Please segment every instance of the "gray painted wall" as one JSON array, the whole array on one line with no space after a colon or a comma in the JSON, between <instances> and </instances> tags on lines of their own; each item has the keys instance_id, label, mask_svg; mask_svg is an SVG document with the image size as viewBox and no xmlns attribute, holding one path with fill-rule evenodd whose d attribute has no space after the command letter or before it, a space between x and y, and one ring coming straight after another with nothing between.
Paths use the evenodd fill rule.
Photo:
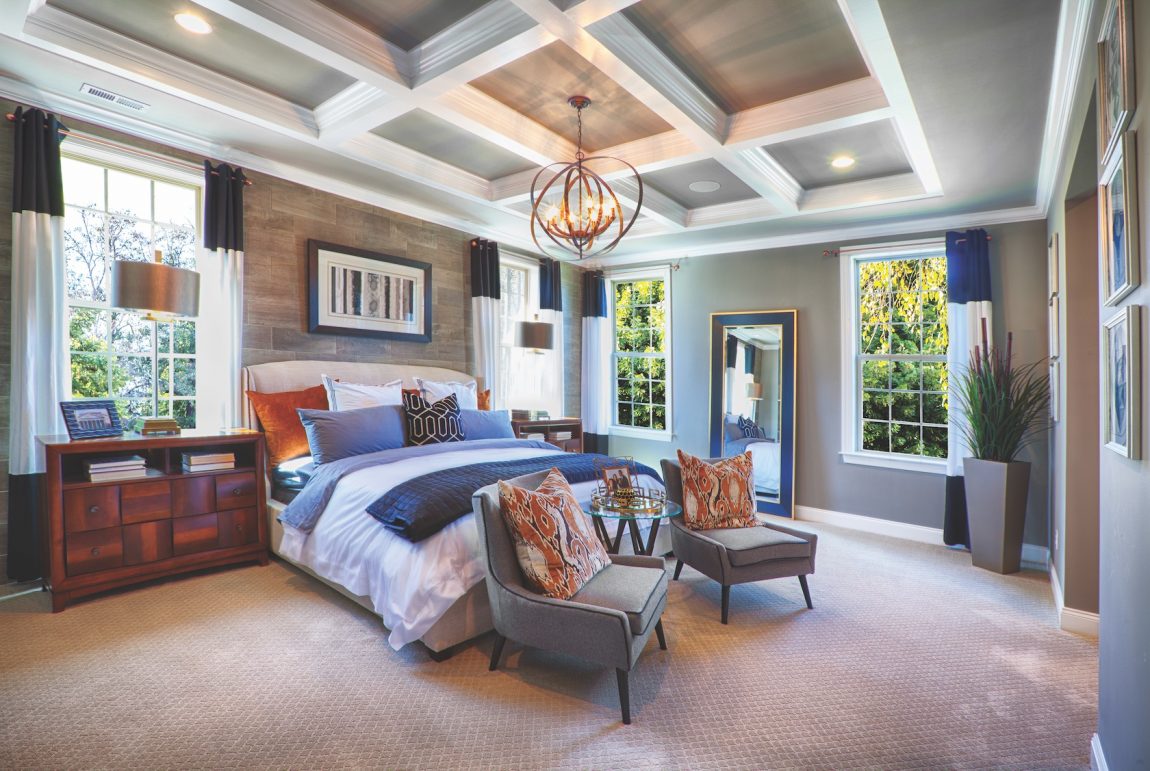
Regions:
<instances>
[{"instance_id":1,"label":"gray painted wall","mask_svg":"<svg viewBox=\"0 0 1150 771\"><path fill-rule=\"evenodd\" d=\"M833 243L686 260L672 278L674 440L669 443L612 436L610 447L612 454L631 455L648 464L673 455L677 447L699 456L708 452L709 314L719 311L797 309L797 369L796 504L938 528L943 526L944 476L845 464L839 459L841 430L839 258L822 256L823 251L847 244ZM993 239L991 249L996 334L1004 339L1008 329L1015 333L1015 350L1022 361L1034 361L1046 356L1046 288L1045 277L1046 233L1042 220L987 228ZM1047 450L1045 437L1027 453L1033 464L1025 541L1047 546ZM941 233L909 234L905 238L940 237Z\"/></svg>"}]
</instances>

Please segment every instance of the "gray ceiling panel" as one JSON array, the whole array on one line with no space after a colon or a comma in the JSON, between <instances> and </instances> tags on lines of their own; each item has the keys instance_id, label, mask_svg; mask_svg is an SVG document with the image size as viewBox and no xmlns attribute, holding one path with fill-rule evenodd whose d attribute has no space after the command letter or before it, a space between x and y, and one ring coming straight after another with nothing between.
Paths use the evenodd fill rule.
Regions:
<instances>
[{"instance_id":1,"label":"gray ceiling panel","mask_svg":"<svg viewBox=\"0 0 1150 771\"><path fill-rule=\"evenodd\" d=\"M375 129L372 133L434 158L490 180L533 168L534 164L519 156L480 138L423 110L414 110Z\"/></svg>"},{"instance_id":2,"label":"gray ceiling panel","mask_svg":"<svg viewBox=\"0 0 1150 771\"><path fill-rule=\"evenodd\" d=\"M644 182L689 209L729 203L756 197L756 192L715 160L707 159L643 174ZM688 187L693 183L706 181L718 183L720 187L712 192L695 192Z\"/></svg>"},{"instance_id":3,"label":"gray ceiling panel","mask_svg":"<svg viewBox=\"0 0 1150 771\"><path fill-rule=\"evenodd\" d=\"M892 122L884 120L772 145L765 148L802 187L809 189L906 173L912 170ZM855 165L845 169L831 167L831 160L839 156L848 156L855 159Z\"/></svg>"}]
</instances>

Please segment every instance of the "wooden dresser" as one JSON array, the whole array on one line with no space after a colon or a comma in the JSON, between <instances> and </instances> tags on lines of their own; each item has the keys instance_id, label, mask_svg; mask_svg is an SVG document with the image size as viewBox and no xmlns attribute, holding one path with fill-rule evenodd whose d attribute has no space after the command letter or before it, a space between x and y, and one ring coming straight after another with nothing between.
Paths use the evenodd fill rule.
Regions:
<instances>
[{"instance_id":1,"label":"wooden dresser","mask_svg":"<svg viewBox=\"0 0 1150 771\"><path fill-rule=\"evenodd\" d=\"M583 439L582 424L579 418L556 417L558 418L524 419L511 419L512 426L517 438L531 438L535 436L555 445L568 452L579 453L583 451Z\"/></svg>"},{"instance_id":2,"label":"wooden dresser","mask_svg":"<svg viewBox=\"0 0 1150 771\"><path fill-rule=\"evenodd\" d=\"M45 586L52 591L53 611L60 612L75 598L152 579L204 568L244 562L268 563L268 530L265 512L264 442L262 433L244 430L223 433L189 430L180 435L143 437L136 435L104 439L71 440L66 437L41 437L46 459L42 530L45 555ZM141 478L106 482L90 482L85 463L125 455L138 455L146 459L147 475ZM183 452L233 453L236 460L234 469L184 473L181 462Z\"/></svg>"}]
</instances>

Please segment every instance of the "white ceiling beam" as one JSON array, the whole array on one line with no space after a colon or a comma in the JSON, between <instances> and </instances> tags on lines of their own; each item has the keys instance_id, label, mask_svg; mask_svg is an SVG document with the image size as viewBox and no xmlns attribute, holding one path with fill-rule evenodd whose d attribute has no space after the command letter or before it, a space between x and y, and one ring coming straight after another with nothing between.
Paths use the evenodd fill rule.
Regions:
<instances>
[{"instance_id":1,"label":"white ceiling beam","mask_svg":"<svg viewBox=\"0 0 1150 771\"><path fill-rule=\"evenodd\" d=\"M930 193L942 193L942 186L929 147L879 4L879 0L838 0L840 8L872 76L879 81L893 112L895 125L913 170L919 177L925 190Z\"/></svg>"},{"instance_id":2,"label":"white ceiling beam","mask_svg":"<svg viewBox=\"0 0 1150 771\"><path fill-rule=\"evenodd\" d=\"M436 34L411 50L412 84L416 88L461 66L470 71L477 59L500 45L511 31L510 39L514 40L525 33L530 33L525 40L540 41L538 25L528 18L509 0L492 0L468 16ZM511 46L516 58L535 49L524 47L521 41ZM496 55L495 69L506 61L502 56Z\"/></svg>"},{"instance_id":3,"label":"white ceiling beam","mask_svg":"<svg viewBox=\"0 0 1150 771\"><path fill-rule=\"evenodd\" d=\"M681 231L686 227L688 210L680 204L648 185L644 185L641 213L662 225L664 230ZM638 200L638 184L630 177L617 179L610 184L620 200L634 207Z\"/></svg>"},{"instance_id":4,"label":"white ceiling beam","mask_svg":"<svg viewBox=\"0 0 1150 771\"><path fill-rule=\"evenodd\" d=\"M809 214L926 198L940 196L939 192L925 191L919 176L912 172L880 178L835 184L809 190L804 194L800 213Z\"/></svg>"},{"instance_id":5,"label":"white ceiling beam","mask_svg":"<svg viewBox=\"0 0 1150 771\"><path fill-rule=\"evenodd\" d=\"M33 45L89 66L180 97L189 101L285 135L296 137L315 137L318 130L310 110L100 26L52 6L44 5L26 20L22 38Z\"/></svg>"},{"instance_id":6,"label":"white ceiling beam","mask_svg":"<svg viewBox=\"0 0 1150 771\"><path fill-rule=\"evenodd\" d=\"M574 158L576 148L574 143L539 124L517 111L471 86L462 86L425 105L424 109L486 140L515 153L541 167L558 159Z\"/></svg>"},{"instance_id":7,"label":"white ceiling beam","mask_svg":"<svg viewBox=\"0 0 1150 771\"><path fill-rule=\"evenodd\" d=\"M730 128L725 146L737 150L797 139L890 118L893 114L880 83L872 77L865 77L734 114L730 117Z\"/></svg>"},{"instance_id":8,"label":"white ceiling beam","mask_svg":"<svg viewBox=\"0 0 1150 771\"><path fill-rule=\"evenodd\" d=\"M490 186L487 180L394 142L373 134L366 134L348 141L334 150L340 154L368 164L376 168L416 179L421 183L440 190L485 203L490 200Z\"/></svg>"}]
</instances>

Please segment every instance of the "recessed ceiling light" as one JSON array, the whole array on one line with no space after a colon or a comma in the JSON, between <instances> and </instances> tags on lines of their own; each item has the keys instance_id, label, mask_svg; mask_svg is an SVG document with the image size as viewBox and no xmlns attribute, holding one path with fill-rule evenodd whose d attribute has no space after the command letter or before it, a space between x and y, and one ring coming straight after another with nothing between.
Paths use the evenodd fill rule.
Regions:
<instances>
[{"instance_id":1,"label":"recessed ceiling light","mask_svg":"<svg viewBox=\"0 0 1150 771\"><path fill-rule=\"evenodd\" d=\"M831 166L837 169L848 169L855 165L856 161L854 157L846 155L841 155L831 159Z\"/></svg>"},{"instance_id":2,"label":"recessed ceiling light","mask_svg":"<svg viewBox=\"0 0 1150 771\"><path fill-rule=\"evenodd\" d=\"M701 180L689 184L689 189L694 192L701 193L710 193L720 189L720 184L717 182L709 180Z\"/></svg>"},{"instance_id":3,"label":"recessed ceiling light","mask_svg":"<svg viewBox=\"0 0 1150 771\"><path fill-rule=\"evenodd\" d=\"M174 15L174 20L184 29L195 34L207 34L212 32L212 26L205 20L201 17L193 13L187 12L181 12Z\"/></svg>"}]
</instances>

